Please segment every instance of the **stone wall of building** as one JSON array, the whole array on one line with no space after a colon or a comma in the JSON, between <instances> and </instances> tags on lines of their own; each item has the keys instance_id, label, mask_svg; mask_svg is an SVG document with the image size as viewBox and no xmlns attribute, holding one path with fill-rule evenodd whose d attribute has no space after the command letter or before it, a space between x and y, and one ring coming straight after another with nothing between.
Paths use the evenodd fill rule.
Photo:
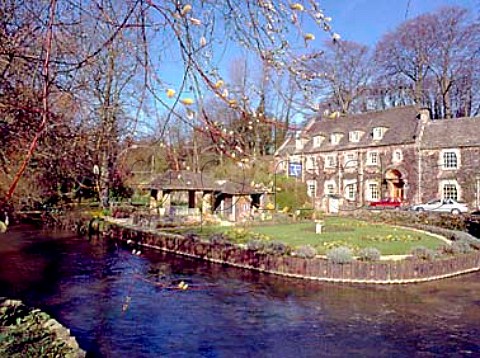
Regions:
<instances>
[{"instance_id":1,"label":"stone wall of building","mask_svg":"<svg viewBox=\"0 0 480 358\"><path fill-rule=\"evenodd\" d=\"M457 169L444 169L442 159L443 149L422 150L422 184L421 193L422 191L421 201L424 202L433 199L443 197L443 185L448 184L456 185L458 189L458 199L467 203L470 209L478 208L479 204L480 188L480 148L475 147L469 148L452 148L452 150L458 150L459 156L459 164Z\"/></svg>"}]
</instances>

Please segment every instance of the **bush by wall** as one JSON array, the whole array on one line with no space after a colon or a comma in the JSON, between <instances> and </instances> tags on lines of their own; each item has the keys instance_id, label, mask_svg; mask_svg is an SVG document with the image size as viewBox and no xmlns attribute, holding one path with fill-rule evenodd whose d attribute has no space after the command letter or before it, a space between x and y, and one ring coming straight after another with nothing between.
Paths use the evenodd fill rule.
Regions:
<instances>
[{"instance_id":1,"label":"bush by wall","mask_svg":"<svg viewBox=\"0 0 480 358\"><path fill-rule=\"evenodd\" d=\"M381 255L380 251L376 248L364 248L359 251L358 256L358 260L363 261L376 261L380 260Z\"/></svg>"},{"instance_id":2,"label":"bush by wall","mask_svg":"<svg viewBox=\"0 0 480 358\"><path fill-rule=\"evenodd\" d=\"M422 246L416 246L418 247L414 247L411 251L411 254L414 258L422 260L432 261L433 260L437 257L437 253L435 251Z\"/></svg>"},{"instance_id":3,"label":"bush by wall","mask_svg":"<svg viewBox=\"0 0 480 358\"><path fill-rule=\"evenodd\" d=\"M327 259L337 264L344 264L349 263L353 261L353 253L351 249L347 247L342 246L340 247L334 248L328 251L327 254Z\"/></svg>"},{"instance_id":4,"label":"bush by wall","mask_svg":"<svg viewBox=\"0 0 480 358\"><path fill-rule=\"evenodd\" d=\"M294 252L297 257L304 258L314 258L317 254L317 252L315 248L310 245L305 245L301 246Z\"/></svg>"}]
</instances>

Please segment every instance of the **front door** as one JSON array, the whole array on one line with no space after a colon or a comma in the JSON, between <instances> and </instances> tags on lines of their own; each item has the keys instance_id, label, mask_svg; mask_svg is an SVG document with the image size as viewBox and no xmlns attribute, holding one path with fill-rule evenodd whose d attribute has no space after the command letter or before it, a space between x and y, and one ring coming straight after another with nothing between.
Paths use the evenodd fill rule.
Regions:
<instances>
[{"instance_id":1,"label":"front door","mask_svg":"<svg viewBox=\"0 0 480 358\"><path fill-rule=\"evenodd\" d=\"M385 177L387 184L387 197L391 198L396 199L404 200L404 181L400 172L396 169L392 169L387 171Z\"/></svg>"}]
</instances>

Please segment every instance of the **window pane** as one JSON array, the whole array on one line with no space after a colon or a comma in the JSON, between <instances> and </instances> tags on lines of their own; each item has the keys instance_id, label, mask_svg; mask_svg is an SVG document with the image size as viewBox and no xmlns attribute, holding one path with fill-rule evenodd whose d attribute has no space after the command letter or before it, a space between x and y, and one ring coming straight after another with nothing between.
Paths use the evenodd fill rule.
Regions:
<instances>
[{"instance_id":1,"label":"window pane","mask_svg":"<svg viewBox=\"0 0 480 358\"><path fill-rule=\"evenodd\" d=\"M443 189L443 198L445 199L449 199L458 200L457 186L454 184L444 184Z\"/></svg>"},{"instance_id":2,"label":"window pane","mask_svg":"<svg viewBox=\"0 0 480 358\"><path fill-rule=\"evenodd\" d=\"M370 197L372 200L376 200L379 199L379 195L378 186L376 183L371 183L373 184L369 184L369 189Z\"/></svg>"},{"instance_id":3,"label":"window pane","mask_svg":"<svg viewBox=\"0 0 480 358\"><path fill-rule=\"evenodd\" d=\"M455 152L444 152L443 155L443 167L448 169L451 168L457 168L457 156Z\"/></svg>"}]
</instances>

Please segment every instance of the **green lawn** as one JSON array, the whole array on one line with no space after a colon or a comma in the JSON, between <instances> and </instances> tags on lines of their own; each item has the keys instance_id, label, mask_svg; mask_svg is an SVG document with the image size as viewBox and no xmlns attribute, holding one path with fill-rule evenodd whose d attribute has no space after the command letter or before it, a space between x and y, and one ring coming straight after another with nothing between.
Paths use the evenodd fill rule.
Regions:
<instances>
[{"instance_id":1,"label":"green lawn","mask_svg":"<svg viewBox=\"0 0 480 358\"><path fill-rule=\"evenodd\" d=\"M272 225L267 223L262 226L255 226L243 228L237 227L203 227L201 235L206 236L216 233L226 233L229 237L234 237L233 241L239 243L245 243L251 239L253 234L260 234L265 235L272 240L282 241L294 248L307 244L316 248L319 254L325 254L330 248L341 246L347 246L356 251L362 248L375 247L384 255L408 254L413 247L422 246L433 249L445 243L435 237L408 229L397 228L384 224L374 224L349 218L327 217L324 220L324 230L322 234L315 234L315 222L292 223ZM176 232L192 231L192 229L178 230L172 229Z\"/></svg>"},{"instance_id":2,"label":"green lawn","mask_svg":"<svg viewBox=\"0 0 480 358\"><path fill-rule=\"evenodd\" d=\"M324 232L321 234L315 234L315 225L313 222L305 223L298 223L270 226L255 227L250 229L251 231L263 234L275 239L286 243L293 247L297 247L303 245L310 245L316 248L319 254L324 253L333 247L340 246L348 246L355 250L367 247L374 247L380 250L383 255L402 254L408 254L412 247L423 246L433 249L444 244L438 238L411 230L398 228L383 224L373 224L348 218L328 217L325 220Z\"/></svg>"}]
</instances>

